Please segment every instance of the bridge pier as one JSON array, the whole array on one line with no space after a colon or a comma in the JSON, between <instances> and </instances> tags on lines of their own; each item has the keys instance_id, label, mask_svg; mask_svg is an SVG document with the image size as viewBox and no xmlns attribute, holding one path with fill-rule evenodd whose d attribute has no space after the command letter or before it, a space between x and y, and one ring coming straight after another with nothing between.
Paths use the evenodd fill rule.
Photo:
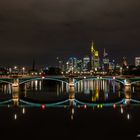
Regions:
<instances>
[{"instance_id":1,"label":"bridge pier","mask_svg":"<svg viewBox=\"0 0 140 140\"><path fill-rule=\"evenodd\" d=\"M19 86L12 86L12 98L14 106L19 106Z\"/></svg>"},{"instance_id":2,"label":"bridge pier","mask_svg":"<svg viewBox=\"0 0 140 140\"><path fill-rule=\"evenodd\" d=\"M72 78L69 79L69 85L68 83L69 87L69 98L70 100L74 100L75 98L75 90L74 79Z\"/></svg>"},{"instance_id":3,"label":"bridge pier","mask_svg":"<svg viewBox=\"0 0 140 140\"><path fill-rule=\"evenodd\" d=\"M131 84L129 85L125 85L124 87L124 91L126 104L129 104L130 103L131 95Z\"/></svg>"},{"instance_id":4,"label":"bridge pier","mask_svg":"<svg viewBox=\"0 0 140 140\"><path fill-rule=\"evenodd\" d=\"M12 87L18 87L19 85L19 79L18 78L13 80Z\"/></svg>"},{"instance_id":5,"label":"bridge pier","mask_svg":"<svg viewBox=\"0 0 140 140\"><path fill-rule=\"evenodd\" d=\"M124 82L124 91L126 100L130 100L131 98L131 84L129 80L127 79L125 79Z\"/></svg>"}]
</instances>

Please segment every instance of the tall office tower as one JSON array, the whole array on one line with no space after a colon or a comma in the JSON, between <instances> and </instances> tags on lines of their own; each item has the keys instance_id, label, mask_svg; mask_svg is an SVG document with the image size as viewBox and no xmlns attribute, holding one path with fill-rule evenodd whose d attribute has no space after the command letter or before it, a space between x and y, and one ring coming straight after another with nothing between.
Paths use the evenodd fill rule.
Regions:
<instances>
[{"instance_id":1,"label":"tall office tower","mask_svg":"<svg viewBox=\"0 0 140 140\"><path fill-rule=\"evenodd\" d=\"M91 49L91 70L95 71L100 67L99 60L99 53L96 49L95 51L96 46L94 42L92 42Z\"/></svg>"},{"instance_id":2,"label":"tall office tower","mask_svg":"<svg viewBox=\"0 0 140 140\"><path fill-rule=\"evenodd\" d=\"M72 73L77 71L77 58L73 57L70 57L67 63L67 69L68 67L67 71L69 72L73 72Z\"/></svg>"},{"instance_id":3,"label":"tall office tower","mask_svg":"<svg viewBox=\"0 0 140 140\"><path fill-rule=\"evenodd\" d=\"M135 66L140 66L140 57L135 57Z\"/></svg>"},{"instance_id":4,"label":"tall office tower","mask_svg":"<svg viewBox=\"0 0 140 140\"><path fill-rule=\"evenodd\" d=\"M103 70L108 71L109 67L109 61L108 54L105 49L104 47L103 57L102 68Z\"/></svg>"},{"instance_id":5,"label":"tall office tower","mask_svg":"<svg viewBox=\"0 0 140 140\"><path fill-rule=\"evenodd\" d=\"M90 57L89 56L85 56L83 59L83 71L88 71L89 69Z\"/></svg>"}]
</instances>

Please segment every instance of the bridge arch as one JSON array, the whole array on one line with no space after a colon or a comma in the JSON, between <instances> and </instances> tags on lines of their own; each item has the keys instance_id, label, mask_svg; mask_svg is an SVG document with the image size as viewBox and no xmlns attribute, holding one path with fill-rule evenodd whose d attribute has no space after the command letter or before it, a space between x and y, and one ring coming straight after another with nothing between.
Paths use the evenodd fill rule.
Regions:
<instances>
[{"instance_id":1,"label":"bridge arch","mask_svg":"<svg viewBox=\"0 0 140 140\"><path fill-rule=\"evenodd\" d=\"M67 99L63 101L59 101L52 103L38 103L25 100L20 99L20 102L28 105L33 106L41 107L42 105L42 104L46 106L47 107L51 107L55 106L64 105L65 103L69 103L69 99Z\"/></svg>"},{"instance_id":2,"label":"bridge arch","mask_svg":"<svg viewBox=\"0 0 140 140\"><path fill-rule=\"evenodd\" d=\"M87 80L104 80L109 81L109 80L118 82L124 85L125 84L124 81L120 80L115 78L116 79L110 78L100 78L94 77L96 78L84 78L80 80L76 80L75 83L75 85L82 81Z\"/></svg>"},{"instance_id":3,"label":"bridge arch","mask_svg":"<svg viewBox=\"0 0 140 140\"><path fill-rule=\"evenodd\" d=\"M65 81L60 79L52 78L47 77L45 78L34 78L23 81L19 83L19 85L33 81L40 80L49 80L53 81L64 82L66 84L67 84L69 83Z\"/></svg>"},{"instance_id":4,"label":"bridge arch","mask_svg":"<svg viewBox=\"0 0 140 140\"><path fill-rule=\"evenodd\" d=\"M140 80L135 81L131 82L131 84L133 84L140 83Z\"/></svg>"},{"instance_id":5,"label":"bridge arch","mask_svg":"<svg viewBox=\"0 0 140 140\"><path fill-rule=\"evenodd\" d=\"M12 82L7 81L3 80L0 79L0 83L1 83L11 84L12 86Z\"/></svg>"}]
</instances>

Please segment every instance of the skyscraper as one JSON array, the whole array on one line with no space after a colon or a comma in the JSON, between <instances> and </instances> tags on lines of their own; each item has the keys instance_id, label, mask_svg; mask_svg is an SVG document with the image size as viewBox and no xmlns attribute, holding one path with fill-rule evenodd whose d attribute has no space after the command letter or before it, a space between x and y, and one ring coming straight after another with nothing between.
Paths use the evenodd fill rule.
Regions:
<instances>
[{"instance_id":1,"label":"skyscraper","mask_svg":"<svg viewBox=\"0 0 140 140\"><path fill-rule=\"evenodd\" d=\"M100 66L99 61L99 54L98 50L94 50L96 49L96 46L94 42L92 40L91 51L91 70L96 71L99 67Z\"/></svg>"},{"instance_id":2,"label":"skyscraper","mask_svg":"<svg viewBox=\"0 0 140 140\"><path fill-rule=\"evenodd\" d=\"M88 71L89 70L89 66L90 58L89 56L85 56L83 59L83 71Z\"/></svg>"},{"instance_id":3,"label":"skyscraper","mask_svg":"<svg viewBox=\"0 0 140 140\"><path fill-rule=\"evenodd\" d=\"M109 67L109 61L108 54L105 49L104 47L103 57L102 68L104 71L108 71Z\"/></svg>"},{"instance_id":4,"label":"skyscraper","mask_svg":"<svg viewBox=\"0 0 140 140\"><path fill-rule=\"evenodd\" d=\"M67 63L67 70L68 72L72 72L72 73L77 71L77 58L73 57L70 57Z\"/></svg>"},{"instance_id":5,"label":"skyscraper","mask_svg":"<svg viewBox=\"0 0 140 140\"><path fill-rule=\"evenodd\" d=\"M140 57L135 57L135 66L140 66Z\"/></svg>"}]
</instances>

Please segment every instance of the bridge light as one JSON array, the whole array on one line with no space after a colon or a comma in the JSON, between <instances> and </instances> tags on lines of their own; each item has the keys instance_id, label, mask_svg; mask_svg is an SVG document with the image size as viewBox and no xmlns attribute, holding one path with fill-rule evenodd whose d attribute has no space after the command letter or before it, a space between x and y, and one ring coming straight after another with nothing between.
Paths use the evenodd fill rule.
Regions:
<instances>
[{"instance_id":1,"label":"bridge light","mask_svg":"<svg viewBox=\"0 0 140 140\"><path fill-rule=\"evenodd\" d=\"M46 106L44 105L46 104L42 104L42 106L41 106L43 110L44 110Z\"/></svg>"},{"instance_id":2,"label":"bridge light","mask_svg":"<svg viewBox=\"0 0 140 140\"><path fill-rule=\"evenodd\" d=\"M98 104L97 107L98 108L101 106Z\"/></svg>"},{"instance_id":3,"label":"bridge light","mask_svg":"<svg viewBox=\"0 0 140 140\"><path fill-rule=\"evenodd\" d=\"M103 105L101 103L100 108L103 108Z\"/></svg>"},{"instance_id":4,"label":"bridge light","mask_svg":"<svg viewBox=\"0 0 140 140\"><path fill-rule=\"evenodd\" d=\"M113 104L114 109L117 107L116 104Z\"/></svg>"},{"instance_id":5,"label":"bridge light","mask_svg":"<svg viewBox=\"0 0 140 140\"><path fill-rule=\"evenodd\" d=\"M115 80L116 78L114 75L113 79Z\"/></svg>"},{"instance_id":6,"label":"bridge light","mask_svg":"<svg viewBox=\"0 0 140 140\"><path fill-rule=\"evenodd\" d=\"M42 78L43 79L45 79L44 75Z\"/></svg>"},{"instance_id":7,"label":"bridge light","mask_svg":"<svg viewBox=\"0 0 140 140\"><path fill-rule=\"evenodd\" d=\"M78 108L80 108L80 105L78 105Z\"/></svg>"},{"instance_id":8,"label":"bridge light","mask_svg":"<svg viewBox=\"0 0 140 140\"><path fill-rule=\"evenodd\" d=\"M14 66L14 69L17 69L17 66Z\"/></svg>"},{"instance_id":9,"label":"bridge light","mask_svg":"<svg viewBox=\"0 0 140 140\"><path fill-rule=\"evenodd\" d=\"M86 103L84 106L84 109L88 108L87 107Z\"/></svg>"}]
</instances>

